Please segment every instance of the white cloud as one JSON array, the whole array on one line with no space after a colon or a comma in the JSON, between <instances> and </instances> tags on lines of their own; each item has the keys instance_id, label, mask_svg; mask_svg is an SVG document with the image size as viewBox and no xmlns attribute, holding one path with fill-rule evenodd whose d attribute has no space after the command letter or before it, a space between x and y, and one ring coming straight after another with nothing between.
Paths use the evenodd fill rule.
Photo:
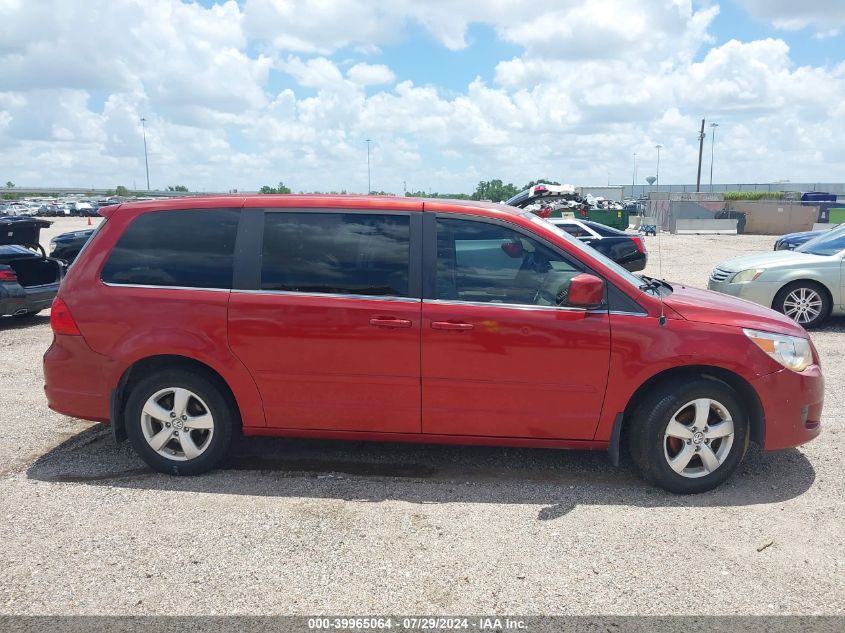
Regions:
<instances>
[{"instance_id":1,"label":"white cloud","mask_svg":"<svg viewBox=\"0 0 845 633\"><path fill-rule=\"evenodd\" d=\"M347 72L347 77L353 82L360 85L372 85L389 84L395 82L395 76L388 66L381 64L373 64L359 63L352 66Z\"/></svg>"},{"instance_id":2,"label":"white cloud","mask_svg":"<svg viewBox=\"0 0 845 633\"><path fill-rule=\"evenodd\" d=\"M837 33L837 29L845 26L845 4L839 0L802 0L798 3L794 0L736 0L757 18L771 22L776 28L787 30L799 30L809 27L813 27L830 36Z\"/></svg>"},{"instance_id":3,"label":"white cloud","mask_svg":"<svg viewBox=\"0 0 845 633\"><path fill-rule=\"evenodd\" d=\"M839 123L845 115L845 64L796 66L790 52L788 38L712 43L717 8L685 0L555 0L538 5L512 0L432 0L423 4L412 0L254 0L222 2L209 8L176 0L119 1L92 0L84 12L62 0L0 1L0 147L0 181L34 184L111 186L144 182L140 116L146 116L152 185L185 184L196 190L252 189L282 179L295 189L363 191L366 186L366 138L374 139L371 156L374 188L400 192L404 180L410 189L468 191L478 180L498 177L520 184L541 175L578 183L630 182L633 151L638 151L641 176L653 168L655 145L662 142L661 182L694 182L700 118L720 122L716 174L745 180L800 179L836 180L845 167L841 152L845 134ZM482 22L502 40L523 51L509 59L494 58L462 89L414 84L381 51L402 40L413 23L441 46L454 51L471 46L468 29ZM742 2L757 15L782 26L804 24L824 34L845 24L837 2L823 23L820 3ZM493 81L480 79L493 70Z\"/></svg>"}]
</instances>

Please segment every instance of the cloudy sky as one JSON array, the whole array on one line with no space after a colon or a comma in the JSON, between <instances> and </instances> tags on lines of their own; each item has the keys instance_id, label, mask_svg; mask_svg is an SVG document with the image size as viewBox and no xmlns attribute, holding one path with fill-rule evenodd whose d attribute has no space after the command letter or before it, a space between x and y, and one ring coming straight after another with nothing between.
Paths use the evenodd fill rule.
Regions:
<instances>
[{"instance_id":1,"label":"cloudy sky","mask_svg":"<svg viewBox=\"0 0 845 633\"><path fill-rule=\"evenodd\" d=\"M261 0L182 2L178 0L0 0L0 184L10 180L22 186L145 187L141 117L146 117L152 188L184 183L192 190L250 190L282 180L294 190L367 190L366 139L372 139L372 188L401 193L404 188L469 193L480 179L499 178L519 184L540 176L577 184L631 183L636 151L639 183L654 172L657 142L662 144L661 183L694 183L700 118L718 122L715 169L716 182L845 181L845 1L841 0L315 0ZM710 168L707 140L705 174Z\"/></svg>"}]
</instances>

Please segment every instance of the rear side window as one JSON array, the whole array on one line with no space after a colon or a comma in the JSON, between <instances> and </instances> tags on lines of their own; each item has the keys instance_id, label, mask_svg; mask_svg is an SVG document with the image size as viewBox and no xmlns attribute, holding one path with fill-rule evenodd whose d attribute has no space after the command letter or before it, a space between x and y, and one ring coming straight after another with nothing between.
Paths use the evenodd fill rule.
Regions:
<instances>
[{"instance_id":1,"label":"rear side window","mask_svg":"<svg viewBox=\"0 0 845 633\"><path fill-rule=\"evenodd\" d=\"M410 239L409 216L403 215L351 213L293 212L267 212L265 216L262 256L261 288L267 290L317 293L407 297L409 293L409 261Z\"/></svg>"},{"instance_id":2,"label":"rear side window","mask_svg":"<svg viewBox=\"0 0 845 633\"><path fill-rule=\"evenodd\" d=\"M629 235L624 231L618 230L612 227L605 226L598 223L593 222L589 224L590 228L596 232L600 235L606 237L611 237L625 236Z\"/></svg>"},{"instance_id":3,"label":"rear side window","mask_svg":"<svg viewBox=\"0 0 845 633\"><path fill-rule=\"evenodd\" d=\"M239 215L237 209L214 209L210 210L189 210L150 212L138 217L127 227L110 254L102 272L102 278L106 283L232 289L233 255Z\"/></svg>"},{"instance_id":4,"label":"rear side window","mask_svg":"<svg viewBox=\"0 0 845 633\"><path fill-rule=\"evenodd\" d=\"M560 223L556 223L554 224L564 231L577 238L584 237L592 237L591 234L579 225L574 224Z\"/></svg>"}]
</instances>

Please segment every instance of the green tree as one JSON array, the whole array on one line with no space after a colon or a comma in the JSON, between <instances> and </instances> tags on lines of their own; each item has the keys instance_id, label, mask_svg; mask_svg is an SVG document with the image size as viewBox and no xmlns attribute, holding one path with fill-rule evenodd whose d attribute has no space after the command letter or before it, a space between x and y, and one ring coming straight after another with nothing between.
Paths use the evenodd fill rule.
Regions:
<instances>
[{"instance_id":1,"label":"green tree","mask_svg":"<svg viewBox=\"0 0 845 633\"><path fill-rule=\"evenodd\" d=\"M7 181L5 187L11 189L15 187L15 183L11 181Z\"/></svg>"},{"instance_id":2,"label":"green tree","mask_svg":"<svg viewBox=\"0 0 845 633\"><path fill-rule=\"evenodd\" d=\"M419 191L410 191L405 193L405 197L444 199L462 199L466 200L471 198L470 194L460 193L441 193L437 192L429 193L420 189Z\"/></svg>"},{"instance_id":3,"label":"green tree","mask_svg":"<svg viewBox=\"0 0 845 633\"><path fill-rule=\"evenodd\" d=\"M277 187L263 186L260 188L259 192L263 194L291 194L291 189L285 185L281 180Z\"/></svg>"},{"instance_id":4,"label":"green tree","mask_svg":"<svg viewBox=\"0 0 845 633\"><path fill-rule=\"evenodd\" d=\"M520 189L520 191L525 191L536 185L543 184L560 185L562 183L549 179L540 178L542 179L533 180Z\"/></svg>"},{"instance_id":5,"label":"green tree","mask_svg":"<svg viewBox=\"0 0 845 633\"><path fill-rule=\"evenodd\" d=\"M520 192L512 183L504 184L502 180L495 179L490 181L481 181L471 197L474 200L490 200L494 202L498 202L505 201Z\"/></svg>"},{"instance_id":6,"label":"green tree","mask_svg":"<svg viewBox=\"0 0 845 633\"><path fill-rule=\"evenodd\" d=\"M129 195L129 191L126 187L122 185L118 185L115 189L115 195L120 196L127 196Z\"/></svg>"},{"instance_id":7,"label":"green tree","mask_svg":"<svg viewBox=\"0 0 845 633\"><path fill-rule=\"evenodd\" d=\"M189 190L186 186L182 185L178 185L174 186L170 185L167 188L168 191L173 192L189 192Z\"/></svg>"}]
</instances>

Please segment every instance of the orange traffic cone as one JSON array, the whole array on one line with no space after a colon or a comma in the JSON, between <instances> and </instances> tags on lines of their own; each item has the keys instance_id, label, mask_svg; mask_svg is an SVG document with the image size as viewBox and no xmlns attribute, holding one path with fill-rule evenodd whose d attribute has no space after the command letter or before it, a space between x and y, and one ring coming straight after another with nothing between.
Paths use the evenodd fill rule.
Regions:
<instances>
[{"instance_id":1,"label":"orange traffic cone","mask_svg":"<svg viewBox=\"0 0 845 633\"><path fill-rule=\"evenodd\" d=\"M87 224L88 226L92 226L92 221L90 215L88 218Z\"/></svg>"}]
</instances>

